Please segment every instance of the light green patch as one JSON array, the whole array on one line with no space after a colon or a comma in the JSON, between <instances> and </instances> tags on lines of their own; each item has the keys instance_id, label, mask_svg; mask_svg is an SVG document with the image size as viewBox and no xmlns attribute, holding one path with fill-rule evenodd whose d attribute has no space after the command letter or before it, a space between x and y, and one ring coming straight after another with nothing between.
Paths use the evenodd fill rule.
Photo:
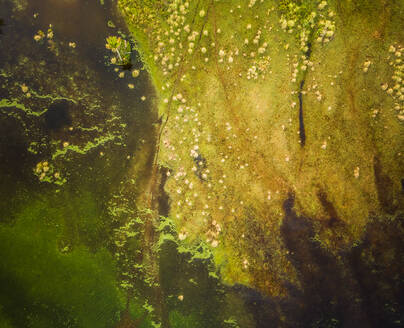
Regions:
<instances>
[{"instance_id":1,"label":"light green patch","mask_svg":"<svg viewBox=\"0 0 404 328\"><path fill-rule=\"evenodd\" d=\"M54 160L58 158L59 157L64 156L69 152L71 152L83 155L87 154L90 151L106 144L112 141L121 140L121 137L116 135L106 135L106 136L93 139L95 140L93 141L89 141L82 147L75 145L69 145L60 149L56 150L52 155L52 160Z\"/></svg>"},{"instance_id":2,"label":"light green patch","mask_svg":"<svg viewBox=\"0 0 404 328\"><path fill-rule=\"evenodd\" d=\"M20 103L16 100L11 101L11 100L4 98L0 100L0 108L16 108L21 110L28 115L31 116L39 117L46 113L48 109L46 107L43 111L39 112L32 111L30 108L24 107L26 106Z\"/></svg>"},{"instance_id":3,"label":"light green patch","mask_svg":"<svg viewBox=\"0 0 404 328\"><path fill-rule=\"evenodd\" d=\"M73 104L77 104L77 101L74 99L57 95L52 95L48 94L46 95L42 95L38 94L35 90L30 90L31 95L39 99L48 99L52 100L52 102L59 100L66 100L72 102ZM78 100L80 100L79 98Z\"/></svg>"}]
</instances>

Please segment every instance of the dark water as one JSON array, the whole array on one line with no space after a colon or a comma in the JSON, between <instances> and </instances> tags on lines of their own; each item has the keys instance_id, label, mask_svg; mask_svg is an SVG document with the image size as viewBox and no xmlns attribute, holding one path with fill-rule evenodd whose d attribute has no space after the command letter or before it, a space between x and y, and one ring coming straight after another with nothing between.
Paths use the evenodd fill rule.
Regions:
<instances>
[{"instance_id":1,"label":"dark water","mask_svg":"<svg viewBox=\"0 0 404 328\"><path fill-rule=\"evenodd\" d=\"M111 53L105 48L106 38L111 35L127 36L127 32L112 2L69 0L18 1L0 0L0 159L0 278L0 327L111 327L117 324L121 310L125 307L125 294L117 288L116 267L110 245L116 223L108 214L110 201L118 195L128 179L130 168L138 165L139 181L147 177L150 161L136 159L153 157L155 140L154 129L155 113L152 107L153 92L147 74L143 70L137 78L132 77L131 72L110 64ZM46 34L51 23L54 37L46 37L36 43L34 37L40 29ZM142 70L142 65L134 50L132 56L132 68ZM47 168L43 178L34 171L45 162Z\"/></svg>"},{"instance_id":2,"label":"dark water","mask_svg":"<svg viewBox=\"0 0 404 328\"><path fill-rule=\"evenodd\" d=\"M71 0L55 1L51 0L23 1L15 1L24 4L21 11L15 9L10 0L1 0L0 12L2 27L0 62L3 67L16 64L21 56L26 56L45 61L45 65L71 65L70 69L77 69L77 74L84 73L86 67L98 78L92 81L107 99L118 93L123 106L128 108L139 107L148 108L139 98L143 95L147 95L150 91L147 78L145 74L136 81L134 91L128 89L127 84L134 81L128 73L124 78L119 78L112 65L107 66L110 53L105 47L105 38L110 35L127 34L121 18L117 15L114 5L108 0L102 6L99 1L85 1ZM71 50L67 46L69 42L76 42L76 48L69 54L60 53L58 57L50 56L46 48L40 46L32 39L38 30L46 31L51 23L53 27L55 42L65 47L64 51ZM27 74L21 74L20 78L28 82L38 83L38 76L31 76ZM134 68L141 68L142 64L138 60L134 51L132 57ZM57 79L63 72L55 70L52 72ZM110 20L117 28L107 27ZM70 56L69 60L65 60L63 56Z\"/></svg>"},{"instance_id":3,"label":"dark water","mask_svg":"<svg viewBox=\"0 0 404 328\"><path fill-rule=\"evenodd\" d=\"M105 38L110 35L127 35L126 30L112 3L106 0L104 6L98 1L12 1L0 0L0 16L2 20L0 43L0 69L2 73L0 95L4 99L15 100L35 112L47 111L42 116L35 118L10 107L2 109L2 121L3 130L7 136L2 146L2 172L10 173L9 180L17 179L25 183L32 179L32 172L27 172L26 176L22 176L23 172L41 159L45 160L56 148L51 143L64 141L82 146L86 143L105 136L113 130L106 121L118 117L114 124L126 124L120 132L115 126L115 135L124 134L124 146L118 157L112 156L108 159L117 163L129 162L124 158L132 155L138 146L144 143L153 144L152 124L155 119L151 110L152 89L144 70L136 80L131 76L130 71L124 71L118 66L109 64L111 53L105 47ZM40 29L46 34L51 23L54 36L51 40L34 41L34 37ZM21 150L30 142L42 143L43 147L34 154ZM133 68L140 69L142 66L133 50L132 59ZM21 85L27 85L30 99L21 90ZM82 158L89 159L96 151L92 151ZM69 47L70 42L75 42L75 48ZM133 84L134 88L130 89L127 84ZM141 96L146 96L146 100L142 101ZM100 147L97 152L104 152ZM118 77L124 72L124 77ZM13 167L17 168L13 174Z\"/></svg>"}]
</instances>

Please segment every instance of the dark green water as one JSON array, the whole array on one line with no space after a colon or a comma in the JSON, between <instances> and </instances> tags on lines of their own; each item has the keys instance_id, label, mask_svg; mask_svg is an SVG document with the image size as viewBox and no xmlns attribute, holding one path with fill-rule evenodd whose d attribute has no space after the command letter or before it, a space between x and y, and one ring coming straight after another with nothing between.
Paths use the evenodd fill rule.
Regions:
<instances>
[{"instance_id":1,"label":"dark green water","mask_svg":"<svg viewBox=\"0 0 404 328\"><path fill-rule=\"evenodd\" d=\"M126 302L125 292L118 288L117 268L111 247L113 230L118 223L111 221L109 204L114 195L118 194L129 169L136 164L138 156L152 156L155 140L153 125L155 118L151 106L153 95L147 75L143 70L135 80L131 73L109 63L111 54L105 47L106 36L127 33L110 2L101 5L99 1L8 1L0 0L1 31L0 38L0 116L0 258L0 327L113 327L117 322ZM45 34L52 23L53 37L35 41L34 37L41 29ZM142 69L134 51L132 57L133 69ZM38 164L46 162L48 168L37 173ZM146 174L149 169L147 161L138 172Z\"/></svg>"}]
</instances>

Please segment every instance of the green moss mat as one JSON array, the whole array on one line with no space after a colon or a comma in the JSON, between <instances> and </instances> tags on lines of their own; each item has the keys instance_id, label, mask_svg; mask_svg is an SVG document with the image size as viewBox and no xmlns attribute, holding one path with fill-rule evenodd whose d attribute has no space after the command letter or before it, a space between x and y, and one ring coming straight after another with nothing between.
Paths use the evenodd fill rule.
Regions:
<instances>
[{"instance_id":1,"label":"green moss mat","mask_svg":"<svg viewBox=\"0 0 404 328\"><path fill-rule=\"evenodd\" d=\"M119 6L126 19L159 96L159 110L163 118L158 162L171 170L166 186L172 203L170 215L176 219L180 236L191 243L202 241L209 243L225 281L249 284L272 294L283 293L278 281L295 279L295 274L288 260L279 229L284 216L283 203L290 193L296 194L295 209L302 215L313 218L318 239L323 246L333 252L348 248L360 240L370 216L402 210L403 138L403 112L401 46L404 37L401 27L404 7L401 2L365 1L358 2L348 1L248 1L176 1L166 5L151 1L145 4L132 0L120 0ZM299 116L299 93L302 100L302 120Z\"/></svg>"}]
</instances>

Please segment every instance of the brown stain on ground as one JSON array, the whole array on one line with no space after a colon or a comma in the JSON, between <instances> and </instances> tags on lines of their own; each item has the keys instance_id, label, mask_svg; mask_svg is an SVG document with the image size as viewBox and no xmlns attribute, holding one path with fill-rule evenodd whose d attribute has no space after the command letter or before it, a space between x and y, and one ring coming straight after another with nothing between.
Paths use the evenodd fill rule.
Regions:
<instances>
[{"instance_id":1,"label":"brown stain on ground","mask_svg":"<svg viewBox=\"0 0 404 328\"><path fill-rule=\"evenodd\" d=\"M391 17L391 7L389 6L389 2L385 0L382 1L383 9L383 10L380 16L380 23L379 27L375 29L375 31L372 36L376 39L384 39L386 27L390 21Z\"/></svg>"},{"instance_id":2,"label":"brown stain on ground","mask_svg":"<svg viewBox=\"0 0 404 328\"><path fill-rule=\"evenodd\" d=\"M121 315L121 319L115 327L116 328L139 328L143 321L146 316L146 314L144 314L139 318L135 320L132 319L130 315L128 310L125 310Z\"/></svg>"},{"instance_id":3,"label":"brown stain on ground","mask_svg":"<svg viewBox=\"0 0 404 328\"><path fill-rule=\"evenodd\" d=\"M380 205L385 212L389 214L394 214L398 208L397 204L395 203L394 190L394 185L393 181L384 171L381 163L379 158L375 155L373 162L373 167L375 179L376 188L379 201Z\"/></svg>"}]
</instances>

